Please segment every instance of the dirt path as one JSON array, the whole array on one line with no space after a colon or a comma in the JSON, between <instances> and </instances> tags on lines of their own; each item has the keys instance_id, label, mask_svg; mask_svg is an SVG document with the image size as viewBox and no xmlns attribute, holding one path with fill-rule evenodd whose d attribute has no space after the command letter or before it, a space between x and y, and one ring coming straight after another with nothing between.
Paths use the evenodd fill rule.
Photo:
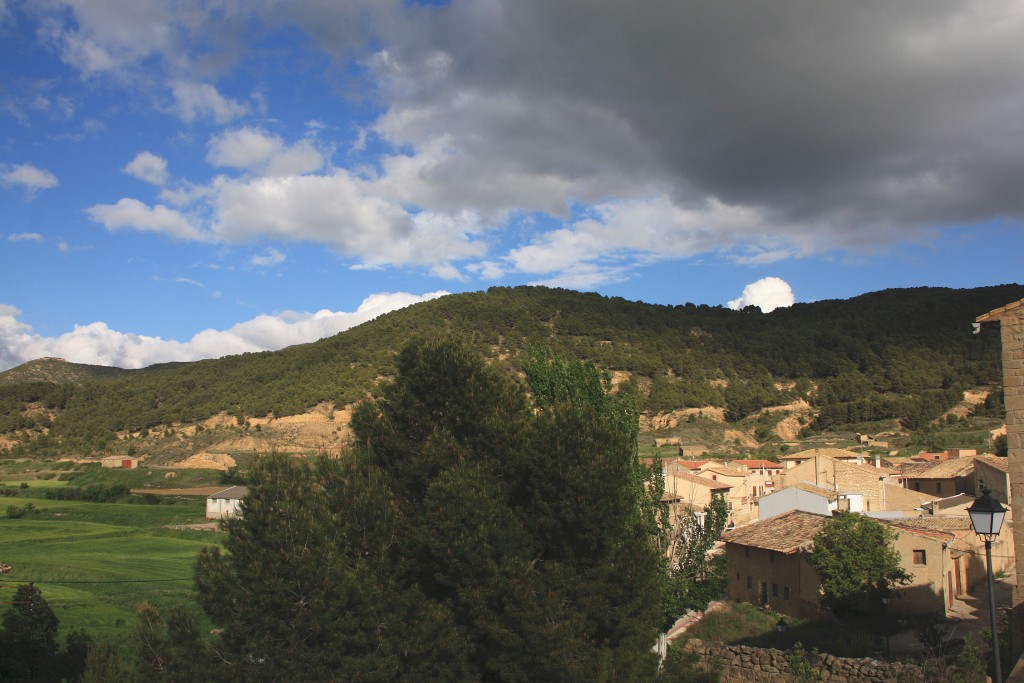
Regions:
<instances>
[{"instance_id":1,"label":"dirt path","mask_svg":"<svg viewBox=\"0 0 1024 683\"><path fill-rule=\"evenodd\" d=\"M130 489L132 494L142 495L146 494L163 495L194 496L208 496L229 488L228 486L216 486L212 487L176 488L158 488Z\"/></svg>"}]
</instances>

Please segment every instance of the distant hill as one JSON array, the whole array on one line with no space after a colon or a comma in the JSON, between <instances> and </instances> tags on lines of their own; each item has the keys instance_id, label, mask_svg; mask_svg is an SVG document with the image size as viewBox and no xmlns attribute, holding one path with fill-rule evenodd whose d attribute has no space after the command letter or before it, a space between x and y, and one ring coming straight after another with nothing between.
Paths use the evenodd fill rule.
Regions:
<instances>
[{"instance_id":1,"label":"distant hill","mask_svg":"<svg viewBox=\"0 0 1024 683\"><path fill-rule=\"evenodd\" d=\"M16 367L0 373L0 385L22 384L36 382L59 383L80 383L90 380L123 377L128 371L123 369L103 366L72 363L61 358L45 357L28 362Z\"/></svg>"},{"instance_id":2,"label":"distant hill","mask_svg":"<svg viewBox=\"0 0 1024 683\"><path fill-rule=\"evenodd\" d=\"M998 334L972 335L971 324L978 315L1024 297L1024 286L1016 284L964 290L925 288L880 291L851 299L799 304L765 314L752 306L740 311L694 304L663 306L543 287L494 288L481 292L451 295L390 313L330 338L280 350L129 371L40 359L0 374L0 449L13 454L89 454L122 448L125 434L160 434L174 440L179 456L203 450L204 430L194 428L222 413L233 417L233 426L253 439L266 418L304 415L318 406L341 408L366 396L380 379L392 373L395 353L414 336L458 335L488 358L499 359L516 373L529 345L540 344L563 356L592 360L611 371L620 390L634 392L641 410L650 415L689 408L717 408L731 423L760 415L764 408L805 401L814 409L810 429L823 430L880 420L898 420L909 429L920 428L960 401L964 390L1001 383ZM329 445L338 443L322 429L319 436Z\"/></svg>"}]
</instances>

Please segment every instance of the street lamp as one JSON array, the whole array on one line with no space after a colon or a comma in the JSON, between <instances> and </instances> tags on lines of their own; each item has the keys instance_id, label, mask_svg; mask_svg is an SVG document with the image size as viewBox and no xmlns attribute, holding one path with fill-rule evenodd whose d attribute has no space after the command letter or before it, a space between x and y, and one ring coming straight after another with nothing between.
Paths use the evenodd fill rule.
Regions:
<instances>
[{"instance_id":1,"label":"street lamp","mask_svg":"<svg viewBox=\"0 0 1024 683\"><path fill-rule=\"evenodd\" d=\"M968 509L972 525L976 533L983 539L985 543L988 577L988 584L991 618L992 644L994 663L994 683L1002 683L998 638L998 634L992 565L992 557L991 546L992 542L999 534L1007 511L996 499L992 498L988 490L982 486L982 496L976 499Z\"/></svg>"}]
</instances>

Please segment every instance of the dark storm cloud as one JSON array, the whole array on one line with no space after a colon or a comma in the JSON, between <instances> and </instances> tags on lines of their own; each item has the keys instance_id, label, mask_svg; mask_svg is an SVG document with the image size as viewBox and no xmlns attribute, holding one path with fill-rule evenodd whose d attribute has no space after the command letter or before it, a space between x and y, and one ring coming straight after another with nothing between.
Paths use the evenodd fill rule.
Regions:
<instances>
[{"instance_id":1,"label":"dark storm cloud","mask_svg":"<svg viewBox=\"0 0 1024 683\"><path fill-rule=\"evenodd\" d=\"M692 205L713 197L728 204L752 207L794 239L803 231L832 230L832 242L849 245L893 238L891 228L978 222L997 215L1021 216L1024 199L1019 183L1024 168L1024 12L1018 2L831 2L780 0L768 3L509 0L461 3L423 14L388 46L390 59L407 69L432 61L440 65L423 88L409 83L391 93L392 114L416 110L430 115L395 134L417 143L443 132L458 152L448 163L465 169L490 163L560 177L591 202L601 194L628 194L642 187L665 188L679 205ZM514 103L501 117L482 109L460 110L456 104L469 93L479 101ZM598 118L606 125L583 125Z\"/></svg>"}]
</instances>

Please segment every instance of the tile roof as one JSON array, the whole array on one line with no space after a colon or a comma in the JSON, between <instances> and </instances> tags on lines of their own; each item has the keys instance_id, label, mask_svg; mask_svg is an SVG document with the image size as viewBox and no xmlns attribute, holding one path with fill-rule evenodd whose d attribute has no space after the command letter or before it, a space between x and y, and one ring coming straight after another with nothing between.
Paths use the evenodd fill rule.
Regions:
<instances>
[{"instance_id":1,"label":"tile roof","mask_svg":"<svg viewBox=\"0 0 1024 683\"><path fill-rule=\"evenodd\" d=\"M813 548L813 539L821 530L830 517L797 510L794 510L723 533L720 539L727 543L755 547L790 554Z\"/></svg>"},{"instance_id":2,"label":"tile roof","mask_svg":"<svg viewBox=\"0 0 1024 683\"><path fill-rule=\"evenodd\" d=\"M800 490L821 496L827 498L830 502L834 502L838 500L838 493L827 488L818 486L808 482L799 482L791 486L788 486L780 490L785 490L785 488L796 488Z\"/></svg>"},{"instance_id":3,"label":"tile roof","mask_svg":"<svg viewBox=\"0 0 1024 683\"><path fill-rule=\"evenodd\" d=\"M866 457L866 455L843 449L835 448L813 448L788 455L780 456L779 460L804 460L809 459L815 456L823 456L838 459L852 459Z\"/></svg>"},{"instance_id":4,"label":"tile roof","mask_svg":"<svg viewBox=\"0 0 1024 683\"><path fill-rule=\"evenodd\" d=\"M947 479L965 476L973 472L975 455L958 458L924 463L906 463L899 467L899 475L906 478L929 479Z\"/></svg>"},{"instance_id":5,"label":"tile roof","mask_svg":"<svg viewBox=\"0 0 1024 683\"><path fill-rule=\"evenodd\" d=\"M763 459L754 459L750 460L733 460L731 464L744 466L751 470L762 469L783 469L784 465L783 464Z\"/></svg>"},{"instance_id":6,"label":"tile roof","mask_svg":"<svg viewBox=\"0 0 1024 683\"><path fill-rule=\"evenodd\" d=\"M976 322L982 323L1000 319L1006 313L1013 311L1023 305L1024 305L1024 299L1010 303L1004 306L977 317Z\"/></svg>"},{"instance_id":7,"label":"tile roof","mask_svg":"<svg viewBox=\"0 0 1024 683\"><path fill-rule=\"evenodd\" d=\"M670 475L671 478L685 481L696 485L705 487L711 490L724 490L734 488L728 484L683 472Z\"/></svg>"},{"instance_id":8,"label":"tile roof","mask_svg":"<svg viewBox=\"0 0 1024 683\"><path fill-rule=\"evenodd\" d=\"M982 455L976 456L976 461L980 460L980 461L997 469L1005 473L1008 473L1008 462L1009 458L986 454Z\"/></svg>"},{"instance_id":9,"label":"tile roof","mask_svg":"<svg viewBox=\"0 0 1024 683\"><path fill-rule=\"evenodd\" d=\"M947 515L910 518L884 519L877 520L894 528L899 532L905 532L949 543L958 537L974 532L968 517Z\"/></svg>"},{"instance_id":10,"label":"tile roof","mask_svg":"<svg viewBox=\"0 0 1024 683\"><path fill-rule=\"evenodd\" d=\"M712 461L709 460L688 460L674 459L673 463L691 470L695 470L700 469L704 465Z\"/></svg>"},{"instance_id":11,"label":"tile roof","mask_svg":"<svg viewBox=\"0 0 1024 683\"><path fill-rule=\"evenodd\" d=\"M733 468L725 466L715 466L713 467L707 467L703 469L703 472L709 472L720 475L725 476L741 478L745 478L748 473L737 468Z\"/></svg>"},{"instance_id":12,"label":"tile roof","mask_svg":"<svg viewBox=\"0 0 1024 683\"><path fill-rule=\"evenodd\" d=\"M912 528L945 531L973 531L969 516L951 515L944 515L932 516L927 516L882 520L892 524Z\"/></svg>"}]
</instances>

